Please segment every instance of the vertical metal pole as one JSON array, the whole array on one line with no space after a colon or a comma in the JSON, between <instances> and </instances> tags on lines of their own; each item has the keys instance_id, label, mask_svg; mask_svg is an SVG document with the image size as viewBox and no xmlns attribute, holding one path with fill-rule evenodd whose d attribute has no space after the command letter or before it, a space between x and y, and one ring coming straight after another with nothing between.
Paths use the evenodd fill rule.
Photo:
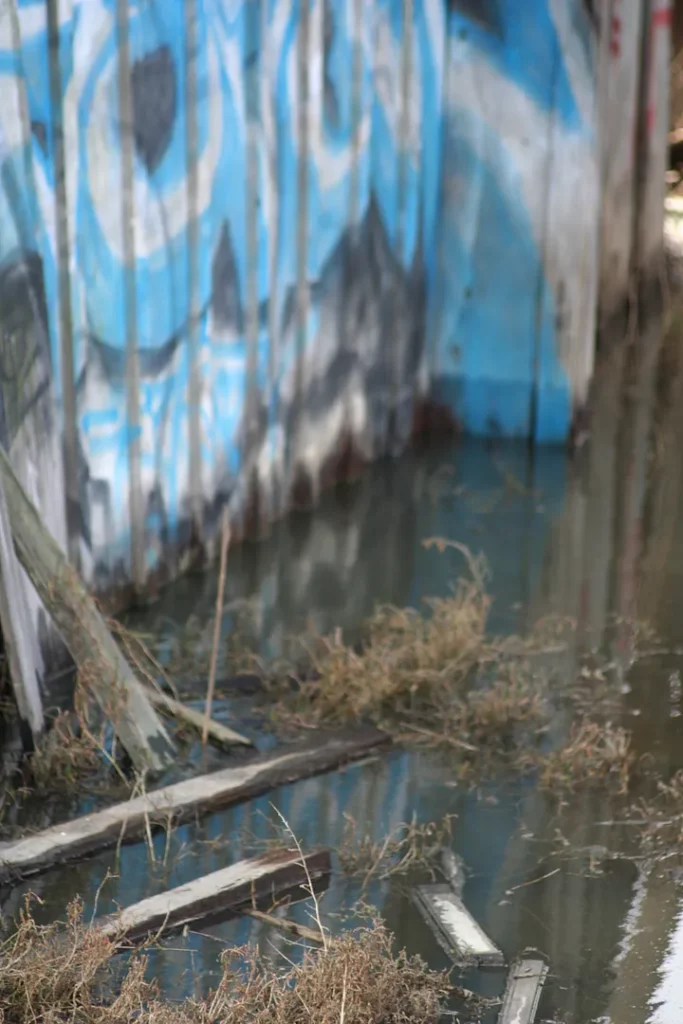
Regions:
<instances>
[{"instance_id":1,"label":"vertical metal pole","mask_svg":"<svg viewBox=\"0 0 683 1024\"><path fill-rule=\"evenodd\" d=\"M185 20L186 87L185 94L186 116L187 212L187 282L188 304L188 399L189 493L194 541L201 542L203 538L203 510L201 450L201 396L202 390L199 335L200 317L198 296L199 280L198 166L198 79L197 0L184 0Z\"/></svg>"},{"instance_id":2,"label":"vertical metal pole","mask_svg":"<svg viewBox=\"0 0 683 1024\"><path fill-rule=\"evenodd\" d=\"M77 569L81 569L78 463L78 441L76 409L75 367L70 278L70 258L63 115L63 90L61 70L58 4L61 0L47 0L48 62L55 185L55 219L59 314L60 374L61 378L63 449L66 507L67 541L69 560Z\"/></svg>"},{"instance_id":3,"label":"vertical metal pole","mask_svg":"<svg viewBox=\"0 0 683 1024\"><path fill-rule=\"evenodd\" d=\"M243 471L252 474L252 466L258 423L258 368L260 324L259 319L259 264L258 205L260 174L259 138L261 115L261 97L259 88L255 88L251 94L251 104L247 111L246 249L246 384L244 414L243 459ZM247 25L247 50L261 70L263 53L261 35L264 4L259 0L251 0L246 9ZM248 501L254 496L248 491Z\"/></svg>"},{"instance_id":4,"label":"vertical metal pole","mask_svg":"<svg viewBox=\"0 0 683 1024\"><path fill-rule=\"evenodd\" d=\"M299 0L299 23L297 56L298 108L296 113L297 119L298 158L297 163L297 260L296 329L295 420L292 441L297 446L300 426L301 405L303 398L303 367L305 355L308 315L308 199L309 179L308 170L309 148L309 42L310 0ZM287 465L287 471L291 474L292 467Z\"/></svg>"},{"instance_id":5,"label":"vertical metal pole","mask_svg":"<svg viewBox=\"0 0 683 1024\"><path fill-rule=\"evenodd\" d=\"M144 511L141 475L141 449L139 397L140 387L135 260L133 107L132 100L128 0L116 0L116 17L118 48L119 135L121 148L121 192L122 238L125 292L126 356L126 404L128 441L129 505L131 544L131 574L134 587L141 590L145 581Z\"/></svg>"}]
</instances>

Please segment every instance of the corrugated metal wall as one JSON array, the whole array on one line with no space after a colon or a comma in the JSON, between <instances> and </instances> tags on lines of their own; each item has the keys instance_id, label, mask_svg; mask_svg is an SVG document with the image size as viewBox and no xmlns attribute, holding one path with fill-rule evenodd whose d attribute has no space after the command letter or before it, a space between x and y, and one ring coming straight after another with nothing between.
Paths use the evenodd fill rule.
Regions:
<instances>
[{"instance_id":1,"label":"corrugated metal wall","mask_svg":"<svg viewBox=\"0 0 683 1024\"><path fill-rule=\"evenodd\" d=\"M655 261L661 244L659 163L664 159L669 8L645 0L335 0L0 0L0 434L52 528L94 587L101 592L144 588L175 573L213 542L219 507L230 502L235 532L269 521L294 504L313 502L323 483L380 454L398 453L435 409L473 433L527 436L539 442L564 442L592 375L599 280L606 312L617 307L627 294L635 234L647 261ZM635 216L635 181L640 167L641 215ZM648 145L638 144L637 129L644 117Z\"/></svg>"}]
</instances>

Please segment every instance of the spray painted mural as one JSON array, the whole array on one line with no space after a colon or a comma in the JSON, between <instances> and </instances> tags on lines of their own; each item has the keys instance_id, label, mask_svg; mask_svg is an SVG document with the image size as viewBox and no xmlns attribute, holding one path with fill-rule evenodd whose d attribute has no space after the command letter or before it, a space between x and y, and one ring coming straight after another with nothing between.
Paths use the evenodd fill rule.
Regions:
<instances>
[{"instance_id":1,"label":"spray painted mural","mask_svg":"<svg viewBox=\"0 0 683 1024\"><path fill-rule=\"evenodd\" d=\"M316 497L321 484L351 464L404 449L426 402L438 400L466 430L564 441L592 372L598 192L595 142L597 15L583 0L227 0L0 0L0 322L4 334L20 321L31 387L6 398L8 371L2 362L0 440L44 478L61 474L62 459L39 444L16 453L16 425L32 416L37 434L63 445L64 484L55 481L40 505L65 506L70 554L99 591L177 571L184 554L212 541L219 507L229 501L236 532ZM64 510L48 518L62 536Z\"/></svg>"}]
</instances>

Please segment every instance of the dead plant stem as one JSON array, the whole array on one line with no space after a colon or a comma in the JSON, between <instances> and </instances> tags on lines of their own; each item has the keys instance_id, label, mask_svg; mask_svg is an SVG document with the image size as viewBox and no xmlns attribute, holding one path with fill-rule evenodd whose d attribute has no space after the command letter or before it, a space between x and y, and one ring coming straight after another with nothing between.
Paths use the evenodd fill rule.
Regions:
<instances>
[{"instance_id":1,"label":"dead plant stem","mask_svg":"<svg viewBox=\"0 0 683 1024\"><path fill-rule=\"evenodd\" d=\"M227 555L230 538L230 528L227 505L223 508L221 539L220 567L217 593L213 640L205 706L205 715L202 736L202 743L205 748L207 746L215 686L217 662L221 631L226 575Z\"/></svg>"}]
</instances>

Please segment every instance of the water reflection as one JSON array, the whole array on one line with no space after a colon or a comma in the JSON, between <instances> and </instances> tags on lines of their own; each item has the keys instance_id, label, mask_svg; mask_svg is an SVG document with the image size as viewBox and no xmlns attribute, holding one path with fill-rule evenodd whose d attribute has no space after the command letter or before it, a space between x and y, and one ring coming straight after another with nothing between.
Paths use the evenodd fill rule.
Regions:
<instances>
[{"instance_id":1,"label":"water reflection","mask_svg":"<svg viewBox=\"0 0 683 1024\"><path fill-rule=\"evenodd\" d=\"M340 625L351 638L377 602L418 605L425 596L444 594L460 565L457 555L425 550L421 542L429 536L449 536L486 553L492 571L493 631L521 630L549 611L570 616L577 624L574 643L561 662L562 673L576 673L580 651L608 647L615 664L614 695L639 751L652 751L664 772L683 767L683 715L671 714L682 657L669 649L683 646L683 532L677 527L683 493L683 374L671 354L679 349L677 338L666 343L666 376L658 378L661 333L656 324L635 339L615 339L596 378L589 441L571 461L560 451L531 452L524 445L471 443L439 448L380 465L358 483L326 496L315 515L291 515L265 542L230 552L228 600L257 599L259 639L266 653L276 652L284 636L310 626L325 632ZM526 779L468 793L458 785L456 757L397 752L374 762L294 785L175 832L167 852L163 834L155 840L155 859L168 869L151 871L145 845L123 848L118 862L113 852L38 880L46 920L62 910L65 899L85 894L89 908L108 868L119 875L99 897L104 911L225 865L249 850L249 837L266 835L274 803L305 844L341 845L346 812L377 841L415 813L421 821L457 813L454 845L471 869L464 896L473 912L509 957L529 943L549 954L553 972L540 1013L570 1022L609 1021L616 1024L672 1022L670 978L681 941L669 946L679 915L675 878L663 871L644 877L627 861L611 859L599 873L586 870L586 859L558 858L558 831L580 844L618 849L621 838L614 826L594 824L611 818L610 805L597 795L578 798L562 813ZM274 956L285 940L261 923L241 919L213 926L154 955L153 967L169 994L187 992L196 973L204 988L214 983L219 944L255 941ZM434 967L445 966L445 957L399 881L374 880L364 895L378 907L402 944L423 954ZM216 576L208 574L174 584L145 616L182 622L191 615L209 618L214 606ZM331 929L359 894L359 884L343 880L337 867L323 906ZM633 630L626 619L649 618L668 652L634 662ZM468 982L494 994L503 980L491 975ZM569 725L567 713L554 724L560 732ZM305 921L305 909L297 906L291 915Z\"/></svg>"}]
</instances>

